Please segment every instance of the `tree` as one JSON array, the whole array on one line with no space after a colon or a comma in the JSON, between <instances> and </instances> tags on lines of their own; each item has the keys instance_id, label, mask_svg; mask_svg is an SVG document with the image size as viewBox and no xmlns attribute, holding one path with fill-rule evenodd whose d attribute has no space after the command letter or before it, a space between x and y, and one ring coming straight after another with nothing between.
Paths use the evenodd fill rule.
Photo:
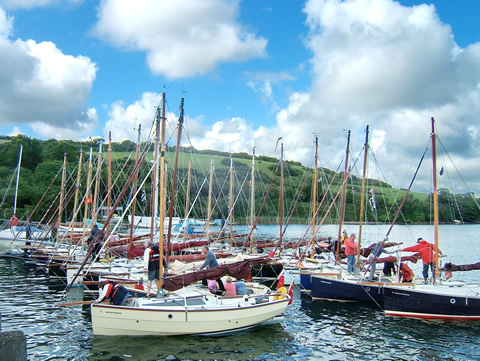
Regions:
<instances>
[{"instance_id":1,"label":"tree","mask_svg":"<svg viewBox=\"0 0 480 361\"><path fill-rule=\"evenodd\" d=\"M0 165L11 167L16 167L18 160L19 150L21 145L23 146L22 155L22 166L31 170L34 171L37 165L42 162L42 142L39 140L30 138L24 135L18 135L11 138L10 142L3 143L0 149Z\"/></svg>"},{"instance_id":2,"label":"tree","mask_svg":"<svg viewBox=\"0 0 480 361\"><path fill-rule=\"evenodd\" d=\"M54 139L50 139L44 144L43 151L43 158L51 160L59 160L63 161L64 153L67 157L67 161L71 162L78 161L79 157L79 153L80 147L72 141L68 140L62 140L58 141Z\"/></svg>"}]
</instances>

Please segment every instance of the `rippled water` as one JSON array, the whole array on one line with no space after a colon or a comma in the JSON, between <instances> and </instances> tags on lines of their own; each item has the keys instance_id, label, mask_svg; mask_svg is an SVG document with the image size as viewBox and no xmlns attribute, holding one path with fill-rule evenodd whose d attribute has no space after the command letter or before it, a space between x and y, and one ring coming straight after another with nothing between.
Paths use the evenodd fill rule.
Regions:
<instances>
[{"instance_id":1,"label":"rippled water","mask_svg":"<svg viewBox=\"0 0 480 361\"><path fill-rule=\"evenodd\" d=\"M386 317L379 308L365 304L314 301L296 289L294 302L288 309L283 319L246 332L219 338L185 336L177 337L93 337L88 307L57 307L64 286L53 280L34 266L26 265L22 260L0 258L0 311L2 315L2 331L22 330L27 336L27 351L29 360L192 360L480 360L480 323L434 322ZM83 291L75 287L67 296L66 302L83 299ZM478 226L467 231L478 234ZM450 252L456 252L458 244ZM470 237L460 237L466 241Z\"/></svg>"}]
</instances>

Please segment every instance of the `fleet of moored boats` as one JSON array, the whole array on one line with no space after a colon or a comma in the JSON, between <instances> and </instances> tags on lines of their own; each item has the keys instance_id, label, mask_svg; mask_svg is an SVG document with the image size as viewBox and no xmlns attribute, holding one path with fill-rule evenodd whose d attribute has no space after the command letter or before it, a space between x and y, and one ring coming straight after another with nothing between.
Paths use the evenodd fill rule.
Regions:
<instances>
[{"instance_id":1,"label":"fleet of moored boats","mask_svg":"<svg viewBox=\"0 0 480 361\"><path fill-rule=\"evenodd\" d=\"M0 231L0 245L11 247L6 256L23 258L27 261L44 266L51 276L64 280L67 292L71 287L80 286L92 294L98 291L99 282L112 280L128 289L131 303L119 305L106 301L98 303L88 300L72 304L90 304L93 335L147 335L222 334L247 329L282 316L292 299L292 288L295 284L314 299L348 302L374 302L389 316L416 317L428 319L448 319L471 320L480 319L480 286L448 280L436 261L436 272L428 283L402 278L401 265L408 259L417 261L418 256L401 257L398 253L384 258L374 253L375 263L392 262L396 271L393 275L385 275L381 269L376 271L373 278L366 277L371 264L361 261L360 256L367 257L378 249L372 246L358 250L355 273L346 272L345 255L340 243L316 236L318 229L313 226L311 241L288 245L280 241L253 241L251 233L233 233L233 220L229 218L230 232L223 223L214 233L212 223L170 217L160 213L161 222L131 217L128 223L137 225L135 232L123 235L114 228L102 242L97 256L86 243L93 222L84 225L60 224L50 228L29 221L21 223L12 221ZM166 256L167 270L160 268L163 285L148 297L144 289L146 275L142 256L146 246L153 238L160 247L159 253ZM227 277L245 281L248 293L232 296L212 292L203 284L203 280L218 280ZM219 262L219 267L200 270L205 257L199 249L209 244ZM435 129L432 117L433 166L435 175ZM111 214L104 219L106 225L122 223ZM435 246L438 251L438 213L435 218ZM396 244L388 243L388 232L381 246L394 248ZM156 238L148 231L157 228ZM102 224L102 232L106 232L106 226ZM252 231L256 224L252 219ZM194 231L202 226L202 232Z\"/></svg>"}]
</instances>

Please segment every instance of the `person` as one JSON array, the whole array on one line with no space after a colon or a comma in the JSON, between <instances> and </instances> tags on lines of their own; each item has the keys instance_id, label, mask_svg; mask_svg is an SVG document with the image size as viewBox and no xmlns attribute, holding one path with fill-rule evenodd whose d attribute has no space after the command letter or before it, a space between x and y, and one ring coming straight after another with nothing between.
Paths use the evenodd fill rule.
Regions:
<instances>
[{"instance_id":1,"label":"person","mask_svg":"<svg viewBox=\"0 0 480 361\"><path fill-rule=\"evenodd\" d=\"M406 264L404 263L400 263L400 267L399 274L401 278L402 282L411 282L414 276L414 274L410 267Z\"/></svg>"},{"instance_id":2,"label":"person","mask_svg":"<svg viewBox=\"0 0 480 361\"><path fill-rule=\"evenodd\" d=\"M231 277L227 277L225 287L226 292L225 296L236 296L237 294L236 289L236 285L232 282L232 278Z\"/></svg>"},{"instance_id":3,"label":"person","mask_svg":"<svg viewBox=\"0 0 480 361\"><path fill-rule=\"evenodd\" d=\"M373 281L374 280L374 276L376 269L376 262L378 258L382 253L390 254L392 253L388 251L383 247L384 243L383 241L379 241L375 246L374 248L368 257L368 261L370 264L370 271L368 279L369 281Z\"/></svg>"},{"instance_id":4,"label":"person","mask_svg":"<svg viewBox=\"0 0 480 361\"><path fill-rule=\"evenodd\" d=\"M205 261L204 262L200 268L200 270L204 269L205 268L214 268L219 266L218 262L215 255L212 251L210 251L208 246L206 245L202 247L202 253L206 255ZM225 289L223 283L221 279L218 279L217 282L218 282L218 286L220 290L225 291ZM205 285L206 285L207 280L205 279L201 282Z\"/></svg>"},{"instance_id":5,"label":"person","mask_svg":"<svg viewBox=\"0 0 480 361\"><path fill-rule=\"evenodd\" d=\"M236 294L237 295L246 295L247 291L246 285L244 281L242 280L238 280L235 282Z\"/></svg>"},{"instance_id":6,"label":"person","mask_svg":"<svg viewBox=\"0 0 480 361\"><path fill-rule=\"evenodd\" d=\"M347 257L347 272L353 274L355 270L356 255L358 246L358 244L354 242L356 238L356 234L352 234L347 240L345 243L345 253Z\"/></svg>"},{"instance_id":7,"label":"person","mask_svg":"<svg viewBox=\"0 0 480 361\"><path fill-rule=\"evenodd\" d=\"M385 262L384 265L383 270L383 274L386 276L392 276L392 272L394 276L395 275L397 274L396 271L395 263L393 262Z\"/></svg>"},{"instance_id":8,"label":"person","mask_svg":"<svg viewBox=\"0 0 480 361\"><path fill-rule=\"evenodd\" d=\"M435 277L435 260L434 255L435 245L428 242L421 237L417 239L417 244L413 246L405 248L400 251L411 252L416 252L420 253L422 260L423 265L423 269L422 273L426 284L428 281L428 269L430 268L433 277ZM438 254L443 254L438 248Z\"/></svg>"},{"instance_id":9,"label":"person","mask_svg":"<svg viewBox=\"0 0 480 361\"><path fill-rule=\"evenodd\" d=\"M19 222L19 220L17 216L15 215L17 214L13 214L10 219L10 226L13 227L17 226Z\"/></svg>"},{"instance_id":10,"label":"person","mask_svg":"<svg viewBox=\"0 0 480 361\"><path fill-rule=\"evenodd\" d=\"M207 247L206 245L202 247L202 253L206 255L205 261L204 262L200 269L201 270L208 267L208 268L212 268L220 266L219 265L215 255L212 251L209 250L208 245Z\"/></svg>"},{"instance_id":11,"label":"person","mask_svg":"<svg viewBox=\"0 0 480 361\"><path fill-rule=\"evenodd\" d=\"M217 289L217 280L215 279L208 279L207 282L209 292L216 295L225 295L225 291L224 291Z\"/></svg>"},{"instance_id":12,"label":"person","mask_svg":"<svg viewBox=\"0 0 480 361\"><path fill-rule=\"evenodd\" d=\"M155 280L156 285L159 292L163 286L160 281L159 266L159 261L160 257L159 252L159 247L152 242L150 242L144 252L144 271L148 273L147 284L146 289L147 297L150 297L150 292L153 280ZM166 270L167 265L165 258L163 258L163 264Z\"/></svg>"},{"instance_id":13,"label":"person","mask_svg":"<svg viewBox=\"0 0 480 361\"><path fill-rule=\"evenodd\" d=\"M11 231L14 237L16 236L15 231L15 227L19 224L19 220L15 213L11 216L11 217L9 222Z\"/></svg>"},{"instance_id":14,"label":"person","mask_svg":"<svg viewBox=\"0 0 480 361\"><path fill-rule=\"evenodd\" d=\"M98 228L100 227L95 223L91 231L91 234L88 240L89 247L91 248L92 261L94 261L97 257L99 252L102 247L102 243L104 238L104 234L102 230Z\"/></svg>"},{"instance_id":15,"label":"person","mask_svg":"<svg viewBox=\"0 0 480 361\"><path fill-rule=\"evenodd\" d=\"M100 282L99 287L100 292L99 293L99 297L93 302L99 303L106 299L110 299L110 303L116 305L121 305L119 306L125 305L127 299L129 295L128 290L122 285L120 285L113 281L109 280L104 281Z\"/></svg>"}]
</instances>

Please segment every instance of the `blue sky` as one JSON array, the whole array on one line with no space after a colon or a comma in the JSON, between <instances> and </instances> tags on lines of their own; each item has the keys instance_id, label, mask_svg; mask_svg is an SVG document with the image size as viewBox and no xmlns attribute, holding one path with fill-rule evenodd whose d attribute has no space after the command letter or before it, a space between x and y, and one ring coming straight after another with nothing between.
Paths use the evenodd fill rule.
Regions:
<instances>
[{"instance_id":1,"label":"blue sky","mask_svg":"<svg viewBox=\"0 0 480 361\"><path fill-rule=\"evenodd\" d=\"M473 192L480 193L478 174L480 155L478 136L480 105L480 2L476 0L399 1L385 0L246 0L242 1L222 0L131 1L125 0L0 0L0 133L10 135L21 133L40 139L86 139L92 136L106 137L110 130L114 141L138 138L135 129L140 123L146 139L162 92L166 92L169 123L175 124L181 97L185 97L186 130L184 143L189 142L197 148L250 153L255 145L257 154L279 156L274 144L279 136L283 138L286 158L312 166L314 133L320 137L320 165L336 170L344 154L346 129L352 131L352 153L357 154L363 145L366 125L370 126L372 148L382 170L382 176L371 174L398 187L407 187L429 136L431 116L436 117L439 137ZM431 177L425 172L416 183L416 190L428 191Z\"/></svg>"}]
</instances>

